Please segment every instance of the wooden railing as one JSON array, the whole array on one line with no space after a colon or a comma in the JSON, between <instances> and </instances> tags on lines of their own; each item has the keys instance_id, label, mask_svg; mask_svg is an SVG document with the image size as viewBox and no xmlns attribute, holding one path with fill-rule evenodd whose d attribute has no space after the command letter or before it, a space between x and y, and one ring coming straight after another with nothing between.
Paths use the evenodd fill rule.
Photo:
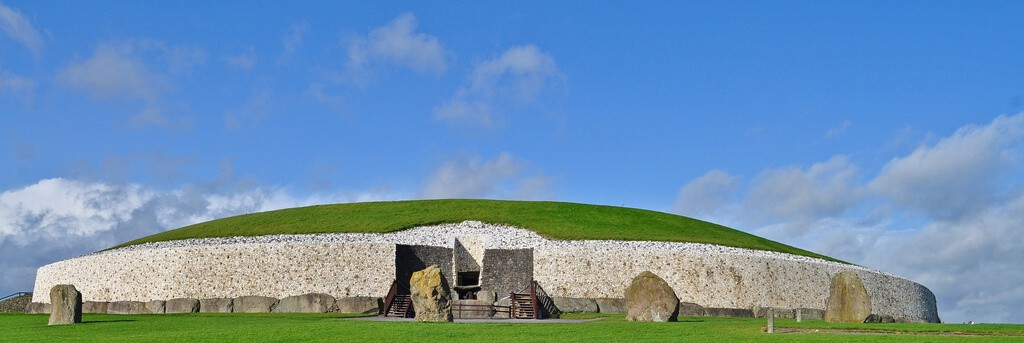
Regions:
<instances>
[{"instance_id":1,"label":"wooden railing","mask_svg":"<svg viewBox=\"0 0 1024 343\"><path fill-rule=\"evenodd\" d=\"M414 315L414 310L411 299L410 294L399 294L399 287L396 279L392 284L387 296L386 296L383 308L379 311L379 315L386 317L390 316L406 318Z\"/></svg>"},{"instance_id":2,"label":"wooden railing","mask_svg":"<svg viewBox=\"0 0 1024 343\"><path fill-rule=\"evenodd\" d=\"M532 280L531 281L528 287L528 292L520 293L510 293L510 304L509 317L519 319L540 319L540 311L538 304L536 290L536 281Z\"/></svg>"}]
</instances>

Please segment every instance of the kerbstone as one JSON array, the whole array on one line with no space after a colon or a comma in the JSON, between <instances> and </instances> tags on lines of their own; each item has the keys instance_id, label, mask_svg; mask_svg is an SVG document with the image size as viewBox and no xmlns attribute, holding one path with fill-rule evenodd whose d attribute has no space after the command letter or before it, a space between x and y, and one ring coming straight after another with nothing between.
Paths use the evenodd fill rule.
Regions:
<instances>
[{"instance_id":1,"label":"kerbstone","mask_svg":"<svg viewBox=\"0 0 1024 343\"><path fill-rule=\"evenodd\" d=\"M50 292L51 310L48 325L61 325L81 323L82 319L82 297L74 285L55 285Z\"/></svg>"},{"instance_id":2,"label":"kerbstone","mask_svg":"<svg viewBox=\"0 0 1024 343\"><path fill-rule=\"evenodd\" d=\"M287 297L280 300L272 312L279 313L319 313L332 312L337 310L334 297L330 295L321 293L311 293L300 295Z\"/></svg>"},{"instance_id":3,"label":"kerbstone","mask_svg":"<svg viewBox=\"0 0 1024 343\"><path fill-rule=\"evenodd\" d=\"M206 299L200 299L200 313L229 313L233 311L233 298L208 298Z\"/></svg>"},{"instance_id":4,"label":"kerbstone","mask_svg":"<svg viewBox=\"0 0 1024 343\"><path fill-rule=\"evenodd\" d=\"M427 322L450 322L454 320L451 311L452 300L449 286L437 265L431 265L424 269L413 273L410 282L410 291L416 320Z\"/></svg>"},{"instance_id":5,"label":"kerbstone","mask_svg":"<svg viewBox=\"0 0 1024 343\"><path fill-rule=\"evenodd\" d=\"M826 302L826 306L825 321L833 323L863 323L872 312L871 302L871 298L857 274L851 271L842 271L834 276L831 281L829 297Z\"/></svg>"},{"instance_id":6,"label":"kerbstone","mask_svg":"<svg viewBox=\"0 0 1024 343\"><path fill-rule=\"evenodd\" d=\"M83 313L102 314L106 314L108 307L109 302L104 302L84 301L82 309Z\"/></svg>"},{"instance_id":7,"label":"kerbstone","mask_svg":"<svg viewBox=\"0 0 1024 343\"><path fill-rule=\"evenodd\" d=\"M147 314L151 313L147 307L145 302L135 301L117 301L109 303L107 310L107 314Z\"/></svg>"},{"instance_id":8,"label":"kerbstone","mask_svg":"<svg viewBox=\"0 0 1024 343\"><path fill-rule=\"evenodd\" d=\"M46 303L32 302L27 305L26 308L25 313L30 314L47 314L51 313L51 308L52 308L51 304Z\"/></svg>"},{"instance_id":9,"label":"kerbstone","mask_svg":"<svg viewBox=\"0 0 1024 343\"><path fill-rule=\"evenodd\" d=\"M199 312L200 308L200 303L198 299L188 298L174 298L166 301L165 306L165 313L171 314L176 313L194 313Z\"/></svg>"},{"instance_id":10,"label":"kerbstone","mask_svg":"<svg viewBox=\"0 0 1024 343\"><path fill-rule=\"evenodd\" d=\"M663 279L649 271L644 271L635 277L625 292L625 300L627 311L627 321L648 321L661 322L676 321L678 312L677 311L679 300L674 291Z\"/></svg>"},{"instance_id":11,"label":"kerbstone","mask_svg":"<svg viewBox=\"0 0 1024 343\"><path fill-rule=\"evenodd\" d=\"M267 313L272 312L278 302L277 298L262 296L242 296L234 299L233 303L233 307L234 312L243 313Z\"/></svg>"},{"instance_id":12,"label":"kerbstone","mask_svg":"<svg viewBox=\"0 0 1024 343\"><path fill-rule=\"evenodd\" d=\"M337 312L344 313L358 313L371 314L379 312L381 298L373 297L345 297L336 299Z\"/></svg>"},{"instance_id":13,"label":"kerbstone","mask_svg":"<svg viewBox=\"0 0 1024 343\"><path fill-rule=\"evenodd\" d=\"M704 307L698 304L687 302L680 302L678 309L678 316L698 317L705 315L705 311Z\"/></svg>"},{"instance_id":14,"label":"kerbstone","mask_svg":"<svg viewBox=\"0 0 1024 343\"><path fill-rule=\"evenodd\" d=\"M624 298L598 298L594 299L600 313L626 313L627 311Z\"/></svg>"},{"instance_id":15,"label":"kerbstone","mask_svg":"<svg viewBox=\"0 0 1024 343\"><path fill-rule=\"evenodd\" d=\"M154 301L149 301L145 303L145 307L150 313L157 314L161 314L165 313L165 308L166 302L162 300L152 300Z\"/></svg>"},{"instance_id":16,"label":"kerbstone","mask_svg":"<svg viewBox=\"0 0 1024 343\"><path fill-rule=\"evenodd\" d=\"M551 299L557 309L562 313L595 313L600 311L597 303L594 299L588 298L577 298L555 297L551 297Z\"/></svg>"}]
</instances>

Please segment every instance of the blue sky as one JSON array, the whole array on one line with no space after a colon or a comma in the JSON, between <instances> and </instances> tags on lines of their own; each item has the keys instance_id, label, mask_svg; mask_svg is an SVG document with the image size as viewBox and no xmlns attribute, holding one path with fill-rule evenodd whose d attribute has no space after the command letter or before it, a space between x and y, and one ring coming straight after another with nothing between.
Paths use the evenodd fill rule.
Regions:
<instances>
[{"instance_id":1,"label":"blue sky","mask_svg":"<svg viewBox=\"0 0 1024 343\"><path fill-rule=\"evenodd\" d=\"M95 2L0 2L0 283L0 294L30 289L36 267L167 229L229 215L318 203L448 197L542 199L628 206L677 213L708 220L910 278L933 289L945 321L1024 322L1024 246L1021 142L1024 138L1024 4L1017 2L632 2L616 4L585 2L457 2L321 3Z\"/></svg>"}]
</instances>

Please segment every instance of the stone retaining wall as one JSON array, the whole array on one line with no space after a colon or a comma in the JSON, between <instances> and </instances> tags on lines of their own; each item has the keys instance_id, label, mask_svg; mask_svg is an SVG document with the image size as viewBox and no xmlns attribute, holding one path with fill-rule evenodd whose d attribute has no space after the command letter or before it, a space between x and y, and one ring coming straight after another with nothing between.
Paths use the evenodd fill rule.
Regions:
<instances>
[{"instance_id":1,"label":"stone retaining wall","mask_svg":"<svg viewBox=\"0 0 1024 343\"><path fill-rule=\"evenodd\" d=\"M440 247L451 249L458 236L482 236L484 249L533 249L532 275L551 297L576 298L621 298L631 279L644 270L649 270L667 281L683 302L695 303L708 308L751 308L755 306L824 309L831 277L842 270L851 270L857 273L871 297L873 313L890 315L901 321L939 321L934 296L926 287L900 277L862 267L787 254L691 243L602 241L560 241L544 239L531 231L512 227L472 222L409 229L389 234L288 235L187 240L134 246L61 261L41 267L37 273L34 301L46 303L50 287L56 284L74 284L88 301L143 301L178 298L229 298L243 296L263 296L280 298L295 294L324 293L340 298L357 296L384 297L396 273L396 244Z\"/></svg>"}]
</instances>

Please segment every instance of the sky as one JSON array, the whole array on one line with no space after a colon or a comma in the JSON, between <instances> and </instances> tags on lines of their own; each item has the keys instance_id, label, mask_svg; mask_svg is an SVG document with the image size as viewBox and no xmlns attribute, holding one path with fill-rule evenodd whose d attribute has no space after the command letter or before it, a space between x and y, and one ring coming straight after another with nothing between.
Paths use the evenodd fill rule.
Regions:
<instances>
[{"instance_id":1,"label":"sky","mask_svg":"<svg viewBox=\"0 0 1024 343\"><path fill-rule=\"evenodd\" d=\"M551 200L643 208L695 217L908 278L933 290L944 322L1024 322L1024 101L1024 3L1012 1L810 1L450 2L236 2L0 1L0 295L31 290L37 267L154 233L225 216L314 204L433 198L477 198Z\"/></svg>"}]
</instances>

